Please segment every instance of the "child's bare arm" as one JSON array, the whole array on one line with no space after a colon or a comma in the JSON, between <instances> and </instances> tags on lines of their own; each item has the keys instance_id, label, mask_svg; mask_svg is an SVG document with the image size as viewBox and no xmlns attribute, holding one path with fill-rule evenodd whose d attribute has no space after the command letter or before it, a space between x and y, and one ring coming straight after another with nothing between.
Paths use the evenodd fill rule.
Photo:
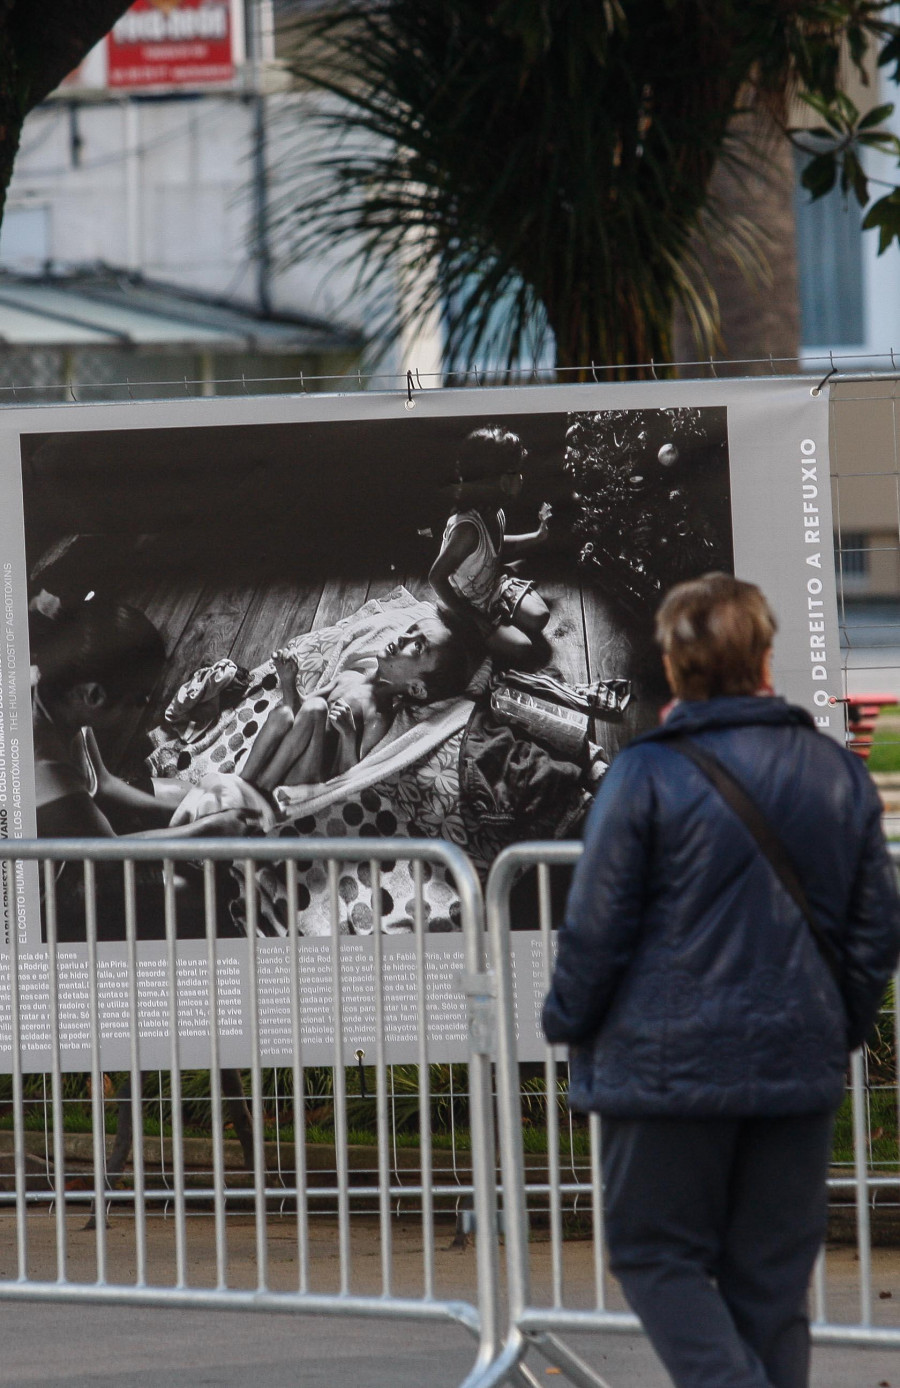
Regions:
<instances>
[{"instance_id":1,"label":"child's bare arm","mask_svg":"<svg viewBox=\"0 0 900 1388\"><path fill-rule=\"evenodd\" d=\"M346 700L338 698L330 702L328 710L328 721L338 735L338 749L334 764L334 775L340 774L356 764L359 759L356 718L353 708Z\"/></svg>"},{"instance_id":2,"label":"child's bare arm","mask_svg":"<svg viewBox=\"0 0 900 1388\"><path fill-rule=\"evenodd\" d=\"M284 648L273 653L273 663L280 683L283 702L292 712L296 713L305 699L313 697L327 698L334 690L337 683L337 677L302 695L298 692L296 683L298 671L296 658Z\"/></svg>"},{"instance_id":3,"label":"child's bare arm","mask_svg":"<svg viewBox=\"0 0 900 1388\"><path fill-rule=\"evenodd\" d=\"M357 764L382 740L390 725L392 719L375 709L367 707L355 710L349 702L343 699L336 699L330 704L328 719L338 734L339 744L335 765L335 774L339 774ZM361 734L359 727L360 718L362 722Z\"/></svg>"},{"instance_id":4,"label":"child's bare arm","mask_svg":"<svg viewBox=\"0 0 900 1388\"><path fill-rule=\"evenodd\" d=\"M540 508L539 513L539 525L536 531L515 535L505 535L502 544L501 554L504 559L511 559L545 542L549 533L549 522L552 515L552 508L549 503L544 502Z\"/></svg>"},{"instance_id":5,"label":"child's bare arm","mask_svg":"<svg viewBox=\"0 0 900 1388\"><path fill-rule=\"evenodd\" d=\"M145 792L109 772L104 762L93 730L88 727L85 731L87 750L97 778L97 800L104 806L139 814L149 824L161 827L168 824L173 811L190 788L187 782L176 780L163 782L159 796Z\"/></svg>"}]
</instances>

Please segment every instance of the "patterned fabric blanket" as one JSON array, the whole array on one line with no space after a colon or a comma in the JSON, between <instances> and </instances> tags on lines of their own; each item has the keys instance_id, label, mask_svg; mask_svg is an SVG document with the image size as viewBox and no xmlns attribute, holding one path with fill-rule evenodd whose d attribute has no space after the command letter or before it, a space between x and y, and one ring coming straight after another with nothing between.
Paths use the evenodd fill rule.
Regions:
<instances>
[{"instance_id":1,"label":"patterned fabric blanket","mask_svg":"<svg viewBox=\"0 0 900 1388\"><path fill-rule=\"evenodd\" d=\"M356 768L319 786L281 787L275 794L280 816L271 833L288 836L443 837L470 848L460 812L458 759L462 735L473 705L469 699L455 698L419 709L400 711L386 737ZM198 785L210 771L231 773L238 769L271 708L282 700L271 659L252 671L246 696L199 739L189 744L159 728L149 763L153 776L176 776ZM369 601L356 613L333 626L295 638L286 647L297 659L299 692L307 694L341 669L370 660L388 638L435 610L400 587L387 598ZM345 864L340 866L337 913L341 933L371 933L374 916L369 864ZM331 934L333 911L325 865L311 862L298 870L299 930L306 935ZM408 863L387 864L381 874L382 930L399 934L414 929L414 884ZM435 931L459 929L458 902L442 870L424 865L423 908L427 929ZM263 935L285 935L288 929L284 867L260 869L259 928ZM243 928L244 904L240 896L231 911L239 928Z\"/></svg>"}]
</instances>

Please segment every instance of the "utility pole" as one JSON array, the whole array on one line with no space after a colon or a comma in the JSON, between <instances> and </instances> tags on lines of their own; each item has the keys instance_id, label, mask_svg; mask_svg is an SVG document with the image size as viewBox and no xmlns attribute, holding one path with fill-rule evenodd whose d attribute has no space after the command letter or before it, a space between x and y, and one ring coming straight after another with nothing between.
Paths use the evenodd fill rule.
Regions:
<instances>
[{"instance_id":1,"label":"utility pole","mask_svg":"<svg viewBox=\"0 0 900 1388\"><path fill-rule=\"evenodd\" d=\"M260 313L267 316L272 312L271 291L271 276L272 262L269 227L269 200L267 154L268 137L265 86L267 65L274 60L274 18L272 0L247 0L248 12L247 34L252 76L253 132L252 170L254 211L252 233L253 253L257 270L257 302Z\"/></svg>"}]
</instances>

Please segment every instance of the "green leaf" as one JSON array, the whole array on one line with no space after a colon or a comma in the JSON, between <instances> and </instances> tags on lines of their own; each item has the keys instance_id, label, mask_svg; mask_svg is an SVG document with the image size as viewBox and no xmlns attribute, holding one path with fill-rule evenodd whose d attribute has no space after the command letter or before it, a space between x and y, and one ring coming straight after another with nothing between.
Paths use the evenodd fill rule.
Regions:
<instances>
[{"instance_id":1,"label":"green leaf","mask_svg":"<svg viewBox=\"0 0 900 1388\"><path fill-rule=\"evenodd\" d=\"M891 64L895 64L895 71L891 75L894 81L900 80L900 32L897 32L884 46L879 54L878 63L879 67L886 67Z\"/></svg>"},{"instance_id":2,"label":"green leaf","mask_svg":"<svg viewBox=\"0 0 900 1388\"><path fill-rule=\"evenodd\" d=\"M811 193L813 200L817 199L827 194L834 186L837 177L838 163L836 156L831 152L813 157L804 169L801 175L801 185Z\"/></svg>"},{"instance_id":3,"label":"green leaf","mask_svg":"<svg viewBox=\"0 0 900 1388\"><path fill-rule=\"evenodd\" d=\"M900 161L900 138L888 131L876 131L857 135L856 143L865 147L875 148L883 153L893 155Z\"/></svg>"},{"instance_id":4,"label":"green leaf","mask_svg":"<svg viewBox=\"0 0 900 1388\"><path fill-rule=\"evenodd\" d=\"M851 186L860 206L864 206L868 201L868 183L859 160L853 152L849 150L844 153L841 183L842 189L845 193Z\"/></svg>"},{"instance_id":5,"label":"green leaf","mask_svg":"<svg viewBox=\"0 0 900 1388\"><path fill-rule=\"evenodd\" d=\"M896 190L876 201L869 209L862 224L864 230L879 229L879 243L878 254L881 255L892 243L895 239L900 243L900 190Z\"/></svg>"},{"instance_id":6,"label":"green leaf","mask_svg":"<svg viewBox=\"0 0 900 1388\"><path fill-rule=\"evenodd\" d=\"M809 90L799 93L800 99L824 119L832 129L841 129L839 125L835 126L833 113L832 102L821 95Z\"/></svg>"},{"instance_id":7,"label":"green leaf","mask_svg":"<svg viewBox=\"0 0 900 1388\"><path fill-rule=\"evenodd\" d=\"M872 109L859 120L857 126L857 131L865 131L881 124L893 114L895 108L893 103L886 103Z\"/></svg>"}]
</instances>

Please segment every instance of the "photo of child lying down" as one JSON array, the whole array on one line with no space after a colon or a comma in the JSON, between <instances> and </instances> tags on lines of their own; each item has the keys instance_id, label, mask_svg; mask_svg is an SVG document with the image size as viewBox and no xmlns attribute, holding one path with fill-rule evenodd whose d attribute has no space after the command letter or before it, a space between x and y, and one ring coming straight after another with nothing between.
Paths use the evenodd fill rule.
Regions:
<instances>
[{"instance_id":1,"label":"photo of child lying down","mask_svg":"<svg viewBox=\"0 0 900 1388\"><path fill-rule=\"evenodd\" d=\"M495 853L520 832L527 818L543 836L552 836L575 826L587 803L583 768L564 756L555 757L524 733L515 731L491 714L491 693L467 677L478 654L437 616L436 607L399 588L384 599L373 600L332 628L304 634L251 673L251 684L241 704L188 747L178 738L161 743L151 760L154 773L184 777L191 785L174 818L182 824L192 816L246 808L264 813L266 833L291 837L393 836L442 837L461 846L486 868ZM279 729L275 755L296 726L293 702L314 698L324 723L322 704L356 698L363 683L380 692L392 689L389 723L372 749L341 771L330 759L326 768L337 773L315 783L281 784L265 791L245 778L268 726ZM370 934L375 916L367 864L343 864L338 911L341 931ZM318 863L299 870L299 931L307 936L330 933L333 909L324 866ZM384 933L404 933L412 930L414 887L409 865L398 862L382 873L380 908ZM427 867L424 884L425 915L429 931L459 929L458 901L441 869ZM287 930L287 904L283 870L261 867L258 917L262 933L283 936ZM381 692L373 694L357 726L358 749L377 718ZM627 684L609 692L611 717L627 702ZM242 922L240 901L233 908L238 929Z\"/></svg>"},{"instance_id":2,"label":"photo of child lying down","mask_svg":"<svg viewBox=\"0 0 900 1388\"><path fill-rule=\"evenodd\" d=\"M457 722L471 706L463 697L479 654L463 634L438 615L433 605L416 601L403 589L384 601L374 600L333 629L300 636L251 674L252 684L242 705L222 715L216 725L186 751L178 741L162 742L152 759L154 773L177 777L192 783L172 818L174 827L226 809L245 808L259 813L266 831L325 788L340 784L349 794L369 773L367 768L375 753L376 776L398 756L407 757L429 741L429 726L442 731L449 705L456 704ZM441 716L434 720L428 714L431 706L441 705Z\"/></svg>"}]
</instances>

